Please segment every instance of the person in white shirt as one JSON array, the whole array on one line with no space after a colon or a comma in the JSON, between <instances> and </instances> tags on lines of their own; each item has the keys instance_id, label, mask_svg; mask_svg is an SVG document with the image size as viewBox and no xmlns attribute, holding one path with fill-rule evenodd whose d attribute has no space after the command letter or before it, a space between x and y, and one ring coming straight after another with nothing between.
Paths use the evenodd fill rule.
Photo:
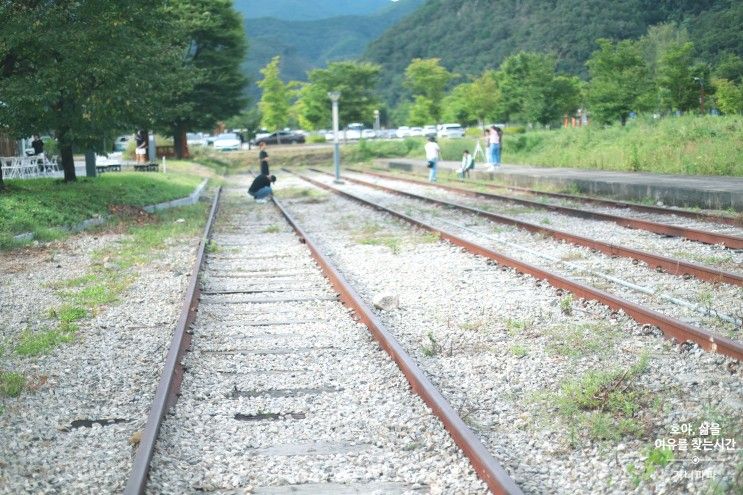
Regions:
<instances>
[{"instance_id":1,"label":"person in white shirt","mask_svg":"<svg viewBox=\"0 0 743 495\"><path fill-rule=\"evenodd\" d=\"M488 137L490 162L491 162L493 167L500 167L501 146L502 136L502 131L494 124L489 131L489 135Z\"/></svg>"},{"instance_id":2,"label":"person in white shirt","mask_svg":"<svg viewBox=\"0 0 743 495\"><path fill-rule=\"evenodd\" d=\"M429 173L429 182L437 182L437 164L440 159L440 147L436 142L434 137L430 137L427 142L425 146L426 159L428 163Z\"/></svg>"}]
</instances>

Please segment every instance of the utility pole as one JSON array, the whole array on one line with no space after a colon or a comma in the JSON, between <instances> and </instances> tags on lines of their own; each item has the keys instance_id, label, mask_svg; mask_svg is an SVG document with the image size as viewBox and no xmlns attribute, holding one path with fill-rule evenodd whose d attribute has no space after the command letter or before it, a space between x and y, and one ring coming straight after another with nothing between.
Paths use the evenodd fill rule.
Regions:
<instances>
[{"instance_id":1,"label":"utility pole","mask_svg":"<svg viewBox=\"0 0 743 495\"><path fill-rule=\"evenodd\" d=\"M699 98L700 104L700 112L703 116L705 113L705 99L704 82L703 78L698 77L694 77L694 80L698 82L700 86L700 94Z\"/></svg>"},{"instance_id":2,"label":"utility pole","mask_svg":"<svg viewBox=\"0 0 743 495\"><path fill-rule=\"evenodd\" d=\"M340 179L340 164L339 141L339 115L338 104L341 94L339 91L333 91L328 93L328 97L331 99L332 105L333 134L334 136L334 156L335 178L335 183L343 183Z\"/></svg>"}]
</instances>

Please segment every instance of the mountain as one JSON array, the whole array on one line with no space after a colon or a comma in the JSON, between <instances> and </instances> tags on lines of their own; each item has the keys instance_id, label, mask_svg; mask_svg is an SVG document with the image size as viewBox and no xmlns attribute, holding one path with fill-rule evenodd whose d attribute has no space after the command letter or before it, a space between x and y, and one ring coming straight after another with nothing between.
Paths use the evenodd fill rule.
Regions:
<instances>
[{"instance_id":1,"label":"mountain","mask_svg":"<svg viewBox=\"0 0 743 495\"><path fill-rule=\"evenodd\" d=\"M330 61L359 58L364 51L368 43L380 36L385 30L415 10L424 0L401 0L393 3L385 0L383 8L379 13L363 16L359 15L335 17L310 21L290 21L271 18L245 19L245 27L249 44L249 52L244 68L253 83L261 79L260 70L276 55L281 55L281 75L284 80L306 80L306 72L314 68L323 67ZM253 84L250 90L251 96L256 100L260 95L257 85ZM358 4L371 4L371 1L362 1ZM357 4L345 0L344 4ZM336 3L327 1L318 3Z\"/></svg>"},{"instance_id":2,"label":"mountain","mask_svg":"<svg viewBox=\"0 0 743 495\"><path fill-rule=\"evenodd\" d=\"M251 19L266 17L294 21L305 21L352 15L370 15L381 11L393 3L389 0L315 0L311 1L303 0L234 0L233 4L237 10L243 14L244 18Z\"/></svg>"},{"instance_id":3,"label":"mountain","mask_svg":"<svg viewBox=\"0 0 743 495\"><path fill-rule=\"evenodd\" d=\"M383 65L381 88L387 100L393 104L406 95L402 82L404 70L413 58L440 57L444 66L464 77L481 73L487 68L496 68L507 57L520 51L550 52L556 56L559 70L586 76L585 62L597 47L595 42L597 38L622 39L635 39L645 34L649 26L665 22L675 22L686 28L695 44L700 59L712 63L723 50L743 55L743 2L736 0L428 0L419 9L389 29L367 48L363 58Z\"/></svg>"}]
</instances>

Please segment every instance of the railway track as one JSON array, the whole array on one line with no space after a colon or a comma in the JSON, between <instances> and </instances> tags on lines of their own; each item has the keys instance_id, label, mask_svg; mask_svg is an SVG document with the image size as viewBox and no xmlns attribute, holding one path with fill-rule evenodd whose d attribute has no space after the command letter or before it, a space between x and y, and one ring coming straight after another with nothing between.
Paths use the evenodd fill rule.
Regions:
<instances>
[{"instance_id":1,"label":"railway track","mask_svg":"<svg viewBox=\"0 0 743 495\"><path fill-rule=\"evenodd\" d=\"M205 232L182 313L138 450L126 493L180 493L196 491L246 490L252 493L483 493L488 488L494 493L522 493L518 487L378 319L284 208L267 205L246 205L244 192L232 190L219 208L216 200ZM399 369L372 344L364 325L398 365Z\"/></svg>"},{"instance_id":2,"label":"railway track","mask_svg":"<svg viewBox=\"0 0 743 495\"><path fill-rule=\"evenodd\" d=\"M463 209L503 224L516 226L532 232L548 235L558 240L563 240L577 245L595 249L611 256L622 256L644 262L651 266L661 269L669 273L681 276L693 276L703 280L743 286L743 276L715 268L703 265L627 247L614 243L610 243L561 230L499 214L447 200L436 199L429 196L408 192L401 189L346 176L343 177L348 180L363 185L420 200L434 203L444 206ZM420 185L419 181L402 180ZM442 187L446 190L455 190L447 186ZM313 171L321 173L325 172L313 169ZM469 190L464 194L470 194ZM462 192L457 188L457 192ZM471 193L477 195L481 193Z\"/></svg>"},{"instance_id":3,"label":"railway track","mask_svg":"<svg viewBox=\"0 0 743 495\"><path fill-rule=\"evenodd\" d=\"M462 194L466 194L515 203L526 207L557 212L580 218L609 221L628 228L644 230L658 234L679 237L709 244L721 245L733 249L743 249L743 237L736 233L724 233L687 226L680 226L665 222L649 220L612 213L547 203L513 196L476 191L469 188L437 184L437 187ZM698 221L730 225L736 225L736 220L693 212L661 211L648 207L642 211L649 213L680 216ZM428 184L421 180L369 171L364 173L378 177L418 184ZM554 197L581 202L582 198L558 194L543 194L533 190L515 189L548 197ZM615 207L618 206L610 201L591 200L591 204ZM640 211L639 206L633 205L633 209ZM488 190L498 186L487 185Z\"/></svg>"},{"instance_id":4,"label":"railway track","mask_svg":"<svg viewBox=\"0 0 743 495\"><path fill-rule=\"evenodd\" d=\"M531 278L491 261L488 252L475 257L445 235L431 236L420 223L411 228L407 219L307 182L292 179L287 207L367 301L383 286L399 294L401 307L378 315L429 376L467 418L488 449L503 456L503 462L526 493L627 493L634 490L676 493L707 493L714 488L728 490L740 475L736 467L740 453L720 453L707 481L696 483L674 478L674 473L691 466L693 452L674 452L674 464L658 470L651 481L632 477L630 469L641 469L655 440L671 434L673 423L688 420L696 424L712 410L729 435L739 435L740 409L734 398L743 390L739 362L685 343L677 344L658 338L659 332L601 304L573 298L546 283L543 276ZM624 413L607 406L575 405L574 399L602 377L619 381L609 383L632 396ZM369 189L364 195L412 217L412 201ZM645 425L634 432L620 431L624 421ZM343 185L345 192L361 186ZM651 363L644 368L642 355ZM603 397L601 390L591 397Z\"/></svg>"},{"instance_id":5,"label":"railway track","mask_svg":"<svg viewBox=\"0 0 743 495\"><path fill-rule=\"evenodd\" d=\"M553 286L569 291L577 297L599 301L612 309L624 311L640 323L656 326L669 338L674 338L682 342L690 341L709 351L718 352L739 360L743 359L743 344L714 332L703 329L639 304L563 275L539 267L511 256L507 256L478 242L453 233L450 229L446 229L435 226L421 215L412 216L395 209L385 207L381 203L307 176L299 176L314 185L399 218L406 222L434 233L454 244L460 246L473 253L484 256L504 265L540 279L547 279ZM425 201L436 203L440 201L394 189L353 179L354 182L362 183L366 187L388 191L411 197L418 201ZM740 326L735 319L736 328ZM449 205L453 203L443 202Z\"/></svg>"}]
</instances>

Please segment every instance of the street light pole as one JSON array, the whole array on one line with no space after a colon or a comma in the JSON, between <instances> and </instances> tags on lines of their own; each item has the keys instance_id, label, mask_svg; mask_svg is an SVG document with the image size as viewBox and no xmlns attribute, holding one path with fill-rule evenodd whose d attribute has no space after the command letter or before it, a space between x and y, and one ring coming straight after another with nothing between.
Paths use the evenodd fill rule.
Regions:
<instances>
[{"instance_id":1,"label":"street light pole","mask_svg":"<svg viewBox=\"0 0 743 495\"><path fill-rule=\"evenodd\" d=\"M377 134L380 130L380 111L377 109L374 110L375 125L374 129Z\"/></svg>"},{"instance_id":2,"label":"street light pole","mask_svg":"<svg viewBox=\"0 0 743 495\"><path fill-rule=\"evenodd\" d=\"M332 103L333 137L334 135L334 151L335 183L343 183L340 179L340 164L339 141L339 118L338 103L341 93L337 91L328 92L328 97L331 99Z\"/></svg>"}]
</instances>

